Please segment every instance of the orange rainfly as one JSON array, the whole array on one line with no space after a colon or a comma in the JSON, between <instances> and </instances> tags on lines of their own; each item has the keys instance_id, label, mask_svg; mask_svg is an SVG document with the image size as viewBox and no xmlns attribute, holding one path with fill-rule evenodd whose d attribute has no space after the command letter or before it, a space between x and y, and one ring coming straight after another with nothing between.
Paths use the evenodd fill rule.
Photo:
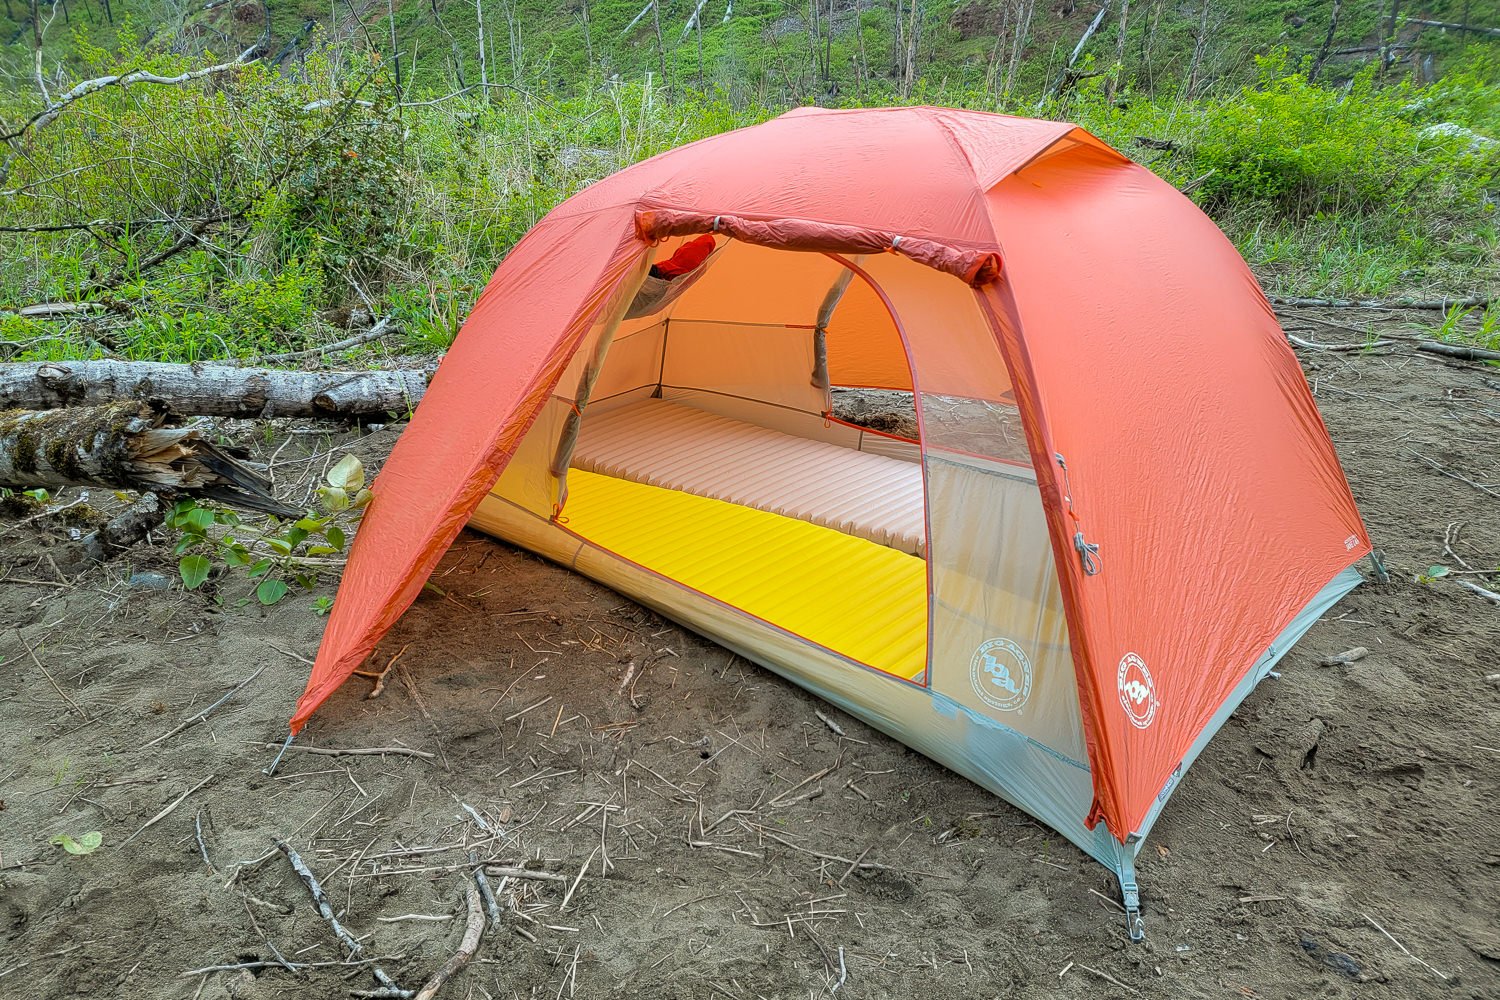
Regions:
<instances>
[{"instance_id":1,"label":"orange rainfly","mask_svg":"<svg viewBox=\"0 0 1500 1000\"><path fill-rule=\"evenodd\" d=\"M664 153L594 184L556 208L513 249L484 291L376 482L310 679L290 725L297 733L411 603L455 535L468 523L577 569L795 681L1034 814L1118 875L1133 934L1141 933L1134 860L1150 827L1205 742L1311 624L1361 579L1354 565L1372 547L1303 375L1254 277L1215 225L1178 191L1078 127L940 108L806 110ZM832 400L846 386L908 393L917 433L881 434L836 420Z\"/></svg>"}]
</instances>

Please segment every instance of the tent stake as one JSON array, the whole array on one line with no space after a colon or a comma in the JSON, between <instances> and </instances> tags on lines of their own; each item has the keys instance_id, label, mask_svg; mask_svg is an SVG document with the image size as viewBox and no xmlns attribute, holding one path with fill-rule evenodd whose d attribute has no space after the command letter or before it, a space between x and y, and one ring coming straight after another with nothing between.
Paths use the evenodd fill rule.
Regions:
<instances>
[{"instance_id":1,"label":"tent stake","mask_svg":"<svg viewBox=\"0 0 1500 1000\"><path fill-rule=\"evenodd\" d=\"M262 770L264 775L273 776L282 758L290 747L295 737L295 734L289 733L277 754L269 766Z\"/></svg>"}]
</instances>

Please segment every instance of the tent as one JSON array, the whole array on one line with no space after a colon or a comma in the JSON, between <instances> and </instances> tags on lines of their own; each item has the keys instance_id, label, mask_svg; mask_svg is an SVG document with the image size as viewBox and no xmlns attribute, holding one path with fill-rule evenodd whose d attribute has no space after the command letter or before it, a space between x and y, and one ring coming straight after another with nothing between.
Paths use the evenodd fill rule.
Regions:
<instances>
[{"instance_id":1,"label":"tent","mask_svg":"<svg viewBox=\"0 0 1500 1000\"><path fill-rule=\"evenodd\" d=\"M1305 380L1254 277L1216 226L1175 188L1071 124L935 108L804 110L661 154L592 185L551 212L512 251L480 298L375 484L311 678L290 725L296 733L411 603L450 542L469 523L612 587L792 680L1017 805L1116 873L1135 936L1141 932L1134 857L1182 774L1225 719L1319 616L1361 579L1353 564L1372 547ZM918 432L904 437L842 423L831 412L836 386L908 392Z\"/></svg>"}]
</instances>

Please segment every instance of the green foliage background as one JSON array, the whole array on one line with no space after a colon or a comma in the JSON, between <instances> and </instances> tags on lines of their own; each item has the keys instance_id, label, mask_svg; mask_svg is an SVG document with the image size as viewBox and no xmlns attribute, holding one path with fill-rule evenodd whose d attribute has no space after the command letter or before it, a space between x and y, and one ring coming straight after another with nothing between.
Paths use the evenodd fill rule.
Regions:
<instances>
[{"instance_id":1,"label":"green foliage background","mask_svg":"<svg viewBox=\"0 0 1500 1000\"><path fill-rule=\"evenodd\" d=\"M1500 196L1500 39L1397 22L1397 59L1382 63L1390 3L1346 1L1334 45L1319 64L1331 3L1134 0L1123 48L1112 14L1060 89L1064 62L1098 6L1038 3L1015 74L1006 69L1017 24L1012 0L923 3L914 14L908 0L807 6L768 0L704 3L701 30L685 30L697 2L621 0L493 0L484 10L487 90L482 89L475 0L369 5L312 0L192 4L137 0L41 3L43 81L54 98L81 80L140 68L165 76L229 59L270 31L259 62L179 86L104 87L0 148L11 164L0 186L0 359L118 356L181 361L295 351L340 337L370 315L395 315L411 350L442 350L503 255L551 207L594 179L683 142L764 120L794 105L942 104L1074 120L1190 191L1277 290L1295 294L1434 295L1492 291L1500 275L1496 204ZM45 108L33 72L29 5L9 0L0 15L0 133L12 133ZM1500 2L1430 2L1403 15L1500 26ZM93 312L53 318L22 314L26 305L86 301ZM909 86L900 44L915 23L920 31Z\"/></svg>"}]
</instances>

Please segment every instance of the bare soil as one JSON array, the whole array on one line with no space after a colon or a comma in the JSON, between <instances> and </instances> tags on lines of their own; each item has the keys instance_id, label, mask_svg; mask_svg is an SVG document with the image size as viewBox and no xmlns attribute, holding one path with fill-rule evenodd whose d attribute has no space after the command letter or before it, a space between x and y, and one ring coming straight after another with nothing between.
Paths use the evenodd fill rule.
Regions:
<instances>
[{"instance_id":1,"label":"bare soil","mask_svg":"<svg viewBox=\"0 0 1500 1000\"><path fill-rule=\"evenodd\" d=\"M456 951L465 926L466 856L556 875L557 879L489 877L504 913L444 997L1007 997L1492 998L1500 996L1500 683L1500 608L1458 583L1500 586L1484 572L1418 581L1432 564L1495 573L1500 551L1500 369L1414 356L1404 344L1388 355L1302 351L1321 406L1392 581L1360 587L1319 623L1240 709L1187 776L1141 855L1149 940L1129 945L1110 875L1067 843L985 792L762 670L577 576L482 536L463 534L424 593L371 659L377 671L399 654L377 698L370 679L354 678L321 711L273 776L267 773L324 625L303 594L264 610L235 578L191 594L134 573L176 574L167 542L67 579L54 567L70 532L50 519L0 525L0 996L11 997L344 997L378 988L369 966L350 964L275 840L288 841L318 876L342 922L399 985L415 990ZM306 490L337 449L379 460L395 435L387 431L257 441ZM96 853L74 857L48 839L95 831L104 838ZM148 747L259 671L203 722ZM1360 645L1370 654L1349 666L1319 667L1318 659ZM310 750L397 748L383 755L330 756ZM1359 341L1324 324L1307 337ZM1347 324L1349 312L1293 316Z\"/></svg>"}]
</instances>

